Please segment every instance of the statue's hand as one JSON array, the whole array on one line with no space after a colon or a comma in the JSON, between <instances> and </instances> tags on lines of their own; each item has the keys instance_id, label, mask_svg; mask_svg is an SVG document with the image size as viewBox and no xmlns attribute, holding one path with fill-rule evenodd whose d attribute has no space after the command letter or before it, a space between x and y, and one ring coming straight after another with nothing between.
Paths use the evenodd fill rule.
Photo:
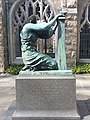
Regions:
<instances>
[{"instance_id":1,"label":"statue's hand","mask_svg":"<svg viewBox=\"0 0 90 120\"><path fill-rule=\"evenodd\" d=\"M63 10L61 11L60 12L61 16L65 16L66 15L68 11L67 10Z\"/></svg>"},{"instance_id":2,"label":"statue's hand","mask_svg":"<svg viewBox=\"0 0 90 120\"><path fill-rule=\"evenodd\" d=\"M65 17L64 13L60 11L61 12L57 14L56 17L57 19L56 20L58 21L58 18L61 17Z\"/></svg>"}]
</instances>

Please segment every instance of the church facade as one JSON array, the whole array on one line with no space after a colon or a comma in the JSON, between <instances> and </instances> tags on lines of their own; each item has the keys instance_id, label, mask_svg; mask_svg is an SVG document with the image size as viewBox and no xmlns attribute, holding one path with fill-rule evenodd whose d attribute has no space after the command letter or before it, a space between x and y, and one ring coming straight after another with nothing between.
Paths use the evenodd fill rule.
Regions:
<instances>
[{"instance_id":1,"label":"church facade","mask_svg":"<svg viewBox=\"0 0 90 120\"><path fill-rule=\"evenodd\" d=\"M90 63L90 26L90 0L43 0L0 0L0 72L3 72L5 68L8 64L22 64L21 50L20 33L21 30L25 23L31 22L30 21L31 14L32 15L37 15L37 17L39 21L44 19L47 22L51 20L59 11L63 9L67 10L67 14L65 24L66 36L66 49L67 63L69 67L71 66L75 66L76 62L83 62ZM38 40L37 45L37 49L41 52L48 53L48 54L56 52L55 51L55 42L57 38L57 30L55 34L47 43L47 40Z\"/></svg>"}]
</instances>

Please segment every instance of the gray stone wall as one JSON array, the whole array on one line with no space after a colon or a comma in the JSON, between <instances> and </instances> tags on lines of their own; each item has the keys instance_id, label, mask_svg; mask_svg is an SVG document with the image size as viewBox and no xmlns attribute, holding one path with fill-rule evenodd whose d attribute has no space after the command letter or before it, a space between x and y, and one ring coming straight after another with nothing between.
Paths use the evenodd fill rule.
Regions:
<instances>
[{"instance_id":1,"label":"gray stone wall","mask_svg":"<svg viewBox=\"0 0 90 120\"><path fill-rule=\"evenodd\" d=\"M66 19L66 54L68 67L71 67L76 65L76 56L77 42L77 15L68 15Z\"/></svg>"},{"instance_id":2,"label":"gray stone wall","mask_svg":"<svg viewBox=\"0 0 90 120\"><path fill-rule=\"evenodd\" d=\"M8 52L7 43L8 41L7 40L6 27L6 11L5 4L5 0L0 0L0 72L4 72L5 68L8 64ZM9 4L9 10L11 7L14 0L13 1L11 0L10 0L8 6Z\"/></svg>"},{"instance_id":3,"label":"gray stone wall","mask_svg":"<svg viewBox=\"0 0 90 120\"><path fill-rule=\"evenodd\" d=\"M4 50L3 41L2 38L3 40L2 31L2 1L0 0L0 72L3 72L4 70Z\"/></svg>"}]
</instances>

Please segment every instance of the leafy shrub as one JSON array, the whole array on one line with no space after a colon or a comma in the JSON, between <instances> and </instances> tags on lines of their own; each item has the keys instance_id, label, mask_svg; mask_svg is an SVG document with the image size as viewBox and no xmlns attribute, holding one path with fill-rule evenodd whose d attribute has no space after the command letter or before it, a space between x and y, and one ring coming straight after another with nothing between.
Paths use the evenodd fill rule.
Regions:
<instances>
[{"instance_id":1,"label":"leafy shrub","mask_svg":"<svg viewBox=\"0 0 90 120\"><path fill-rule=\"evenodd\" d=\"M75 74L81 74L86 73L90 73L90 64L81 63L77 63L77 65L76 66L72 68L72 72ZM13 65L9 66L6 68L6 72L13 75L18 75L23 66L24 65Z\"/></svg>"},{"instance_id":2,"label":"leafy shrub","mask_svg":"<svg viewBox=\"0 0 90 120\"><path fill-rule=\"evenodd\" d=\"M24 65L12 65L10 66L9 66L6 68L6 72L13 75L18 75L23 66Z\"/></svg>"},{"instance_id":3,"label":"leafy shrub","mask_svg":"<svg viewBox=\"0 0 90 120\"><path fill-rule=\"evenodd\" d=\"M81 63L77 63L77 65L76 66L72 68L73 73L76 74L77 74L90 73L90 64Z\"/></svg>"}]
</instances>

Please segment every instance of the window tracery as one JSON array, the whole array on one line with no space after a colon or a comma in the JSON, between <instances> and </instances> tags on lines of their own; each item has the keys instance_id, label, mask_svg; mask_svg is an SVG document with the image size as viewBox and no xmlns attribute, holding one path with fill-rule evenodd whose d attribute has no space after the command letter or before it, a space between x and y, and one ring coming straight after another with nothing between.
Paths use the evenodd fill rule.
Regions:
<instances>
[{"instance_id":1,"label":"window tracery","mask_svg":"<svg viewBox=\"0 0 90 120\"><path fill-rule=\"evenodd\" d=\"M80 49L79 54L80 52L79 57L81 59L90 59L90 3L88 3L84 10L83 15L82 13L82 18L80 22Z\"/></svg>"},{"instance_id":2,"label":"window tracery","mask_svg":"<svg viewBox=\"0 0 90 120\"><path fill-rule=\"evenodd\" d=\"M37 15L38 19L41 20L43 19L47 22L51 20L54 16L54 12L52 8L48 2L49 1L43 0L26 0L22 3L21 4L17 10L16 9L14 15L15 13L15 15L13 19L13 22L15 30L19 28L21 25L21 27L26 23L30 22L30 17L33 13L33 15Z\"/></svg>"},{"instance_id":3,"label":"window tracery","mask_svg":"<svg viewBox=\"0 0 90 120\"><path fill-rule=\"evenodd\" d=\"M81 31L86 23L90 28L90 4L89 2L85 9L82 15L82 17L80 25L80 29Z\"/></svg>"}]
</instances>

